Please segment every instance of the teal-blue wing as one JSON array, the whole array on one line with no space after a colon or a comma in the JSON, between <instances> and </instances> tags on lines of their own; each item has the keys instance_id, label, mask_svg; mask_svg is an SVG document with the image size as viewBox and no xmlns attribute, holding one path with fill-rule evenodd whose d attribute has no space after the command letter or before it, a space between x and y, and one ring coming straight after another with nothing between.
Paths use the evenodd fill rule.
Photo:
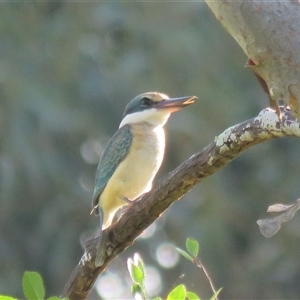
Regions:
<instances>
[{"instance_id":1,"label":"teal-blue wing","mask_svg":"<svg viewBox=\"0 0 300 300\"><path fill-rule=\"evenodd\" d=\"M127 124L120 128L113 136L110 140L100 159L99 163L97 168L92 206L93 206L92 212L99 214L98 202L99 198L105 187L108 181L111 177L115 171L117 167L125 158L131 145L132 140L132 136L130 128L130 125Z\"/></svg>"}]
</instances>

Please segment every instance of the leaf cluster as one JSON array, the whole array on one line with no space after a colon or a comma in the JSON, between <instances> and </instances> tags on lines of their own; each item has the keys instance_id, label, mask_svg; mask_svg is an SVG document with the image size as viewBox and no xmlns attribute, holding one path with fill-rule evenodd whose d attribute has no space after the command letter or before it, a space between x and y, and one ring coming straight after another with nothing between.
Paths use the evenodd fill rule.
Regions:
<instances>
[{"instance_id":1,"label":"leaf cluster","mask_svg":"<svg viewBox=\"0 0 300 300\"><path fill-rule=\"evenodd\" d=\"M133 257L128 259L127 264L128 270L130 275L133 282L131 289L132 294L135 300L144 300L148 299L147 294L145 287L145 275L146 271L144 262L138 253L135 253ZM171 300L200 300L200 298L197 294L193 292L188 290L184 284L178 284L169 292L167 296L163 298L159 297L154 298L153 300L160 300L164 299ZM196 240L191 238L187 238L186 243L186 251L179 248L176 248L181 255L193 263L199 264L199 259L197 258L199 251L199 244ZM221 289L215 292L213 288L214 293L210 300L216 300Z\"/></svg>"},{"instance_id":2,"label":"leaf cluster","mask_svg":"<svg viewBox=\"0 0 300 300\"><path fill-rule=\"evenodd\" d=\"M25 271L23 275L22 282L23 291L24 295L27 300L44 300L45 298L45 290L43 280L40 274L36 272L26 271ZM18 299L11 296L0 295L0 300L16 300ZM68 300L68 298L63 298L55 296L50 296L52 297L47 298L47 300Z\"/></svg>"}]
</instances>

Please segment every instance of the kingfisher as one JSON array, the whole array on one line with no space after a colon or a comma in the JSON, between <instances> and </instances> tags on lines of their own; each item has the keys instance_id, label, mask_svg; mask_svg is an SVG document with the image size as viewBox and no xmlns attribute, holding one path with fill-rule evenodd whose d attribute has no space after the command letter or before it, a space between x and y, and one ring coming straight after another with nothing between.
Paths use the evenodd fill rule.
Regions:
<instances>
[{"instance_id":1,"label":"kingfisher","mask_svg":"<svg viewBox=\"0 0 300 300\"><path fill-rule=\"evenodd\" d=\"M163 128L171 114L193 103L198 97L191 96L176 98L170 98L165 94L154 92L148 92L137 96L128 103L125 109L122 120L118 129L109 141L101 157L97 168L91 214L94 213L100 216L100 232L95 263L96 266L102 266L104 257L106 242L106 238L102 236L102 230L110 226L115 218L116 212L122 207L129 204L133 201L151 190L153 181L162 163L165 149L165 133Z\"/></svg>"}]
</instances>

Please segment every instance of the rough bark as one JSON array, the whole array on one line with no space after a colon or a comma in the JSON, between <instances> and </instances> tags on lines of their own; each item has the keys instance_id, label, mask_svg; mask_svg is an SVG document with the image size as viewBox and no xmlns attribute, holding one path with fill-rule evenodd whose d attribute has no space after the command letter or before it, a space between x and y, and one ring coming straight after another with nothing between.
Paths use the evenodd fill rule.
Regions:
<instances>
[{"instance_id":1,"label":"rough bark","mask_svg":"<svg viewBox=\"0 0 300 300\"><path fill-rule=\"evenodd\" d=\"M207 146L200 152L192 156L158 182L150 192L128 207L118 222L103 232L108 236L105 264L100 267L95 267L94 263L96 248L97 238L88 241L86 245L86 249L79 263L73 272L69 280L64 289L63 296L72 299L85 299L91 290L96 279L105 269L109 262L133 243L135 239L169 207L173 203L178 200L193 187L204 178L211 175L225 166L244 151L249 148L257 144L276 138L290 136L300 137L300 125L293 117L290 111L285 109L281 108L282 116L282 121L280 121L274 111L270 109L264 109L257 117L244 122L229 128L219 135Z\"/></svg>"},{"instance_id":2,"label":"rough bark","mask_svg":"<svg viewBox=\"0 0 300 300\"><path fill-rule=\"evenodd\" d=\"M251 68L259 78L260 82L267 86L269 95L272 101L284 100L285 104L290 106L295 116L300 120L300 49L299 45L300 37L300 5L299 1L292 0L258 1L254 0L242 1L229 1L225 0L215 1L205 0L208 5L218 20L229 33L239 44L249 58L249 63L246 65Z\"/></svg>"}]
</instances>

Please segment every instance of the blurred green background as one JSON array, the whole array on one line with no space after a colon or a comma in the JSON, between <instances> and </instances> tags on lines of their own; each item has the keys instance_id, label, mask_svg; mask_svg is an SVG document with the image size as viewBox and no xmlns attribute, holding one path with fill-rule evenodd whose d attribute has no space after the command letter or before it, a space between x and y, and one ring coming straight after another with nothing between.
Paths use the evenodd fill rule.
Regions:
<instances>
[{"instance_id":1,"label":"blurred green background","mask_svg":"<svg viewBox=\"0 0 300 300\"><path fill-rule=\"evenodd\" d=\"M215 19L205 3L97 2L50 2L2 3L0 9L0 293L22 297L21 278L25 270L39 271L44 279L48 296L60 294L70 274L83 253L79 240L80 236L97 232L98 218L89 215L95 172L99 157L109 138L117 129L126 103L139 93L156 90L174 96L197 95L199 99L196 104L172 116L167 126L168 147L164 164L158 176L160 178L194 153L200 150L228 127L255 116L260 110L268 105L268 100L251 71L245 68L246 57L240 48ZM217 288L223 287L221 299L294 299L300 296L300 247L299 236L300 220L297 216L274 237L266 240L260 233L255 220L264 217L269 204L293 202L300 194L299 174L300 160L300 142L295 139L283 139L269 142L251 149L215 175L205 180L171 208L130 248L111 264L90 295L90 300L98 297L97 290L103 298L122 299L130 298L130 283L126 268L126 259L138 251L146 263L149 296L164 295L176 284L185 283L189 289L206 298L212 296L207 280L199 270L176 253L174 246L184 248L186 236L192 236L200 242L201 258Z\"/></svg>"}]
</instances>

